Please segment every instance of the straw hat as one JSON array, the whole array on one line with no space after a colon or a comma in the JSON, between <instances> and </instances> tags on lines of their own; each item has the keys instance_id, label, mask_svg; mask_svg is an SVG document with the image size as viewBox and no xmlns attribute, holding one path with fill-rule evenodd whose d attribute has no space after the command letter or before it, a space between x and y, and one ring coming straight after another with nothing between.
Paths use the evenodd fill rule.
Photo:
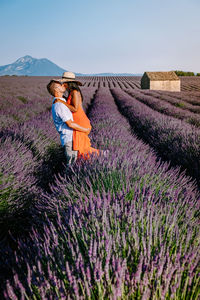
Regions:
<instances>
[{"instance_id":1,"label":"straw hat","mask_svg":"<svg viewBox=\"0 0 200 300\"><path fill-rule=\"evenodd\" d=\"M62 78L55 78L50 81L52 81L57 82L62 84L66 82L75 82L79 85L82 86L82 83L81 82L76 80L75 78L75 74L71 72L64 72L62 76Z\"/></svg>"},{"instance_id":2,"label":"straw hat","mask_svg":"<svg viewBox=\"0 0 200 300\"><path fill-rule=\"evenodd\" d=\"M72 72L64 72L62 76L62 79L60 79L64 81L62 82L76 82L77 84L82 86L82 83L81 82L76 80L75 78L75 74Z\"/></svg>"}]
</instances>

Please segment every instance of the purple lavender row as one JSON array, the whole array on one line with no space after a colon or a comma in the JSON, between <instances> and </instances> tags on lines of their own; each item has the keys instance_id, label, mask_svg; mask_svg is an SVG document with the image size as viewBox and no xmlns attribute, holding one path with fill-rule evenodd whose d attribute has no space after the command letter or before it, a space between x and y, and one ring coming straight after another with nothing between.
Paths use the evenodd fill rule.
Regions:
<instances>
[{"instance_id":1,"label":"purple lavender row","mask_svg":"<svg viewBox=\"0 0 200 300\"><path fill-rule=\"evenodd\" d=\"M23 104L18 102L17 98L11 97L9 97L11 98L6 100L10 102L9 106L5 107L0 113L0 117L1 127L4 128L9 128L13 126L15 126L15 124L21 124L25 122L26 121L30 120L41 113L45 113L43 112L48 111L51 109L51 105L49 101L49 98L33 97L29 97L23 98L28 102Z\"/></svg>"},{"instance_id":2,"label":"purple lavender row","mask_svg":"<svg viewBox=\"0 0 200 300\"><path fill-rule=\"evenodd\" d=\"M1 187L0 198L0 243L3 250L10 239L8 232L9 231L18 235L20 230L21 235L28 231L30 226L36 222L38 217L34 216L35 204L40 200L40 195L50 190L49 186L54 181L54 176L64 169L64 163L65 159L63 151L60 145L59 137L54 127L50 112L43 112L20 125L11 126L11 129L5 129L1 132L0 155L0 161L1 165L0 170ZM5 270L3 274L0 273L0 281L2 281L7 271L9 261L12 260L13 253L9 256L3 252L0 255L0 270ZM84 101L83 105L85 109L89 105L95 91L89 88L85 90L83 88ZM4 262L8 263L3 268ZM49 97L49 105L51 105L51 101ZM22 109L19 113L23 114ZM61 163L57 164L59 160Z\"/></svg>"},{"instance_id":3,"label":"purple lavender row","mask_svg":"<svg viewBox=\"0 0 200 300\"><path fill-rule=\"evenodd\" d=\"M99 148L110 149L110 156L94 158L82 165L78 164L73 167L74 174L71 178L59 177L52 196L44 196L42 200L47 209L57 210L56 223L47 219L43 234L36 230L32 231L29 243L24 244L18 239L18 251L16 257L15 273L13 280L7 281L7 288L4 292L5 299L18 299L39 297L43 299L126 299L134 298L141 299L169 299L184 297L190 298L197 296L198 290L199 233L196 213L199 207L198 196L189 178L179 173L178 169L168 169L168 165L157 161L156 157L149 146L145 144L132 135L127 121L120 114L108 89L99 89L96 95L90 117L93 124L93 140Z\"/></svg>"},{"instance_id":4,"label":"purple lavender row","mask_svg":"<svg viewBox=\"0 0 200 300\"><path fill-rule=\"evenodd\" d=\"M137 133L157 151L162 158L169 161L174 165L178 165L185 169L189 175L196 179L199 184L200 172L200 161L199 154L200 148L199 143L200 139L199 130L183 121L162 114L153 110L144 104L140 102L123 91L119 89L113 89L112 92L119 107L123 114L126 116Z\"/></svg>"},{"instance_id":5,"label":"purple lavender row","mask_svg":"<svg viewBox=\"0 0 200 300\"><path fill-rule=\"evenodd\" d=\"M168 102L176 107L179 107L185 110L188 110L194 113L200 113L200 106L199 108L200 102L200 98L199 96L198 105L194 105L193 102L194 101L192 96L192 94L188 100L188 96L184 98L184 92L181 92L180 95L176 92L171 92L171 95L169 92L157 91L145 91L141 91L146 95L152 96L161 100L164 101ZM189 102L192 101L192 103Z\"/></svg>"},{"instance_id":6,"label":"purple lavender row","mask_svg":"<svg viewBox=\"0 0 200 300\"><path fill-rule=\"evenodd\" d=\"M35 156L43 157L47 148L56 145L60 144L59 138L53 124L52 120L51 113L47 111L47 112L40 113L40 108L38 108L39 114L34 117L30 120L27 121L22 124L13 126L9 129L4 130L1 132L2 144L3 148L3 141L6 141L6 137L11 137L13 141L19 140L25 144L32 151ZM95 89L89 89L83 90L84 101L83 106L86 110L95 92ZM20 109L19 114L23 115L23 111ZM51 101L49 97L49 106L51 105ZM30 111L30 106L29 109Z\"/></svg>"},{"instance_id":7,"label":"purple lavender row","mask_svg":"<svg viewBox=\"0 0 200 300\"><path fill-rule=\"evenodd\" d=\"M138 90L133 90L127 89L123 91L127 92L130 96L131 96L152 108L153 109L161 113L183 120L188 123L197 126L195 127L200 127L200 115L196 113L199 111L196 110L199 109L200 112L200 107L194 108L193 106L192 110L196 111L195 113L187 110L191 109L190 108L182 102L171 97L167 96L163 97L164 96L155 95L155 93L151 94L150 92L142 92ZM176 107L176 103L180 105L180 107ZM173 102L175 106L172 104Z\"/></svg>"},{"instance_id":8,"label":"purple lavender row","mask_svg":"<svg viewBox=\"0 0 200 300\"><path fill-rule=\"evenodd\" d=\"M195 76L193 77L194 76L190 77L186 77L184 76L180 78L182 79L181 80L182 90L189 91L195 91L200 92L200 78Z\"/></svg>"},{"instance_id":9,"label":"purple lavender row","mask_svg":"<svg viewBox=\"0 0 200 300\"><path fill-rule=\"evenodd\" d=\"M0 91L1 89L0 100L1 106L5 107L7 102L8 101L5 101L10 99L10 97L17 99L19 103L23 103L35 96L37 100L38 97L48 98L48 93L46 89L47 84L51 78L49 77L39 77L35 76L31 77L21 77L23 76L17 77L7 77L1 76L0 79ZM12 101L7 103L12 105Z\"/></svg>"},{"instance_id":10,"label":"purple lavender row","mask_svg":"<svg viewBox=\"0 0 200 300\"><path fill-rule=\"evenodd\" d=\"M26 206L27 198L38 185L41 188L48 188L48 184L53 180L54 175L62 169L61 163L59 169L57 160L64 161L64 154L61 148L59 138L52 121L51 112L46 112L40 113L41 108L38 104L38 111L39 115L27 121L20 125L11 126L11 129L5 129L0 133L1 141L0 147L1 167L0 171L1 177L0 209L1 211L0 221L1 223L6 215L15 213L21 210L23 205ZM96 89L89 89L83 90L84 100L83 104L85 108L89 105ZM25 111L19 110L19 116L24 114L22 113ZM44 101L40 101L41 107ZM30 105L29 110L31 114ZM49 106L51 101L49 100Z\"/></svg>"},{"instance_id":11,"label":"purple lavender row","mask_svg":"<svg viewBox=\"0 0 200 300\"><path fill-rule=\"evenodd\" d=\"M199 107L200 103L200 92L196 92L192 91L188 92L180 91L182 92L177 92L159 91L151 91L151 93L155 94L157 97L158 95L163 97L168 96L173 97L173 98L181 100L188 103L189 104L194 106L195 107Z\"/></svg>"},{"instance_id":12,"label":"purple lavender row","mask_svg":"<svg viewBox=\"0 0 200 300\"><path fill-rule=\"evenodd\" d=\"M51 140L55 140L58 142L57 134L52 121L50 112L51 108L51 100L49 96L48 99L40 98L42 99L29 99L30 103L26 104L26 107L22 106L17 106L13 98L13 107L6 110L2 110L4 115L8 111L8 116L6 116L7 123L6 124L7 130L2 131L1 136L5 136L6 134L11 135L11 134L16 135L21 135L25 139L30 142L34 143L39 138L40 140L47 135L48 139L52 136ZM85 89L84 87L82 92L84 97L83 108L86 110L91 101L91 100L95 93L96 89L92 88ZM29 115L29 119L21 124L15 124L15 126L11 123L9 117L13 108L13 111L17 111L19 119L22 121L25 112L27 111ZM36 104L34 106L34 100Z\"/></svg>"},{"instance_id":13,"label":"purple lavender row","mask_svg":"<svg viewBox=\"0 0 200 300\"><path fill-rule=\"evenodd\" d=\"M42 114L46 111L50 111L51 107L50 96L46 97L37 95L33 95L30 93L23 96L16 97L7 95L6 99L1 99L2 106L1 109L0 116L1 128L10 128L16 124L20 124L32 119L42 113ZM84 88L83 86L82 91L84 97L83 108L86 110L91 101L91 99L95 92L96 88Z\"/></svg>"},{"instance_id":14,"label":"purple lavender row","mask_svg":"<svg viewBox=\"0 0 200 300\"><path fill-rule=\"evenodd\" d=\"M33 77L0 77L0 90L1 88L0 101L1 106L0 109L2 114L8 112L8 116L16 113L16 119L25 117L26 114L32 114L30 107L32 107L32 110L37 114L51 108L51 105L49 95L47 91L46 86L49 81L52 77ZM93 88L93 92L95 92L95 88ZM30 117L24 119L30 119L31 115ZM86 93L86 98L87 98L87 91ZM86 99L86 103L88 100ZM84 94L84 87L83 92Z\"/></svg>"},{"instance_id":15,"label":"purple lavender row","mask_svg":"<svg viewBox=\"0 0 200 300\"><path fill-rule=\"evenodd\" d=\"M36 161L32 153L21 141L17 140L13 141L10 137L6 137L0 144L0 167L1 181L0 204L0 208L1 214L0 221L1 223L4 210L7 214L7 207L12 206L13 211L13 197L16 201L16 207L21 208L20 198L23 198L26 191L32 187L36 183L36 179L33 174L33 171L36 165Z\"/></svg>"},{"instance_id":16,"label":"purple lavender row","mask_svg":"<svg viewBox=\"0 0 200 300\"><path fill-rule=\"evenodd\" d=\"M45 77L35 77L31 78L27 77L0 77L0 87L1 91L0 98L1 111L0 115L2 128L8 128L16 124L19 124L34 117L40 113L50 109L51 105L49 102L49 98L48 93L46 89L46 84L48 83L48 79Z\"/></svg>"},{"instance_id":17,"label":"purple lavender row","mask_svg":"<svg viewBox=\"0 0 200 300\"><path fill-rule=\"evenodd\" d=\"M88 77L84 76L83 77L79 77L85 87L90 87L103 88L101 87L110 88L120 87L123 88L129 88L129 87L138 89L140 87L140 83L138 77L136 77L116 76L111 77L107 76L98 77L92 76Z\"/></svg>"},{"instance_id":18,"label":"purple lavender row","mask_svg":"<svg viewBox=\"0 0 200 300\"><path fill-rule=\"evenodd\" d=\"M92 87L93 86L89 87L83 87L82 86L81 91L83 95L83 108L86 113L88 108L91 104L91 102L94 96L97 89L95 88L97 87Z\"/></svg>"},{"instance_id":19,"label":"purple lavender row","mask_svg":"<svg viewBox=\"0 0 200 300\"><path fill-rule=\"evenodd\" d=\"M2 132L0 144L0 167L1 181L0 204L0 243L8 242L8 231L14 232L21 231L21 233L28 228L32 222L32 217L30 214L39 193L39 187L44 185L48 177L45 176L47 169L45 162L50 155L46 150L50 148L54 141L50 140L42 134L42 126L39 128L35 126L33 121L32 127L29 120L29 124L25 124L22 126L17 126L11 130L6 130ZM34 120L37 125L43 125L45 120L44 117L40 120ZM1 268L1 264L4 260L4 257L0 255L0 270ZM49 133L51 131L47 128Z\"/></svg>"}]
</instances>

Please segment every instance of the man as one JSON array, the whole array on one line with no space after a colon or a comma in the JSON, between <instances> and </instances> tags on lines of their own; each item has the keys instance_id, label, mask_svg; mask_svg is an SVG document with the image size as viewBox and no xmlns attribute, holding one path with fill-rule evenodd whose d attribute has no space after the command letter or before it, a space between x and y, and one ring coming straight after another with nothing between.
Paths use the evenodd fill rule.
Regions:
<instances>
[{"instance_id":1,"label":"man","mask_svg":"<svg viewBox=\"0 0 200 300\"><path fill-rule=\"evenodd\" d=\"M64 148L67 161L67 166L77 159L77 155L78 151L73 151L73 130L81 131L89 135L91 128L85 128L79 125L73 121L73 117L71 112L68 107L64 104L66 101L63 95L66 90L67 84L65 79L52 79L47 86L48 92L54 97L52 107L52 115L54 123L56 129L60 135L61 144Z\"/></svg>"}]
</instances>

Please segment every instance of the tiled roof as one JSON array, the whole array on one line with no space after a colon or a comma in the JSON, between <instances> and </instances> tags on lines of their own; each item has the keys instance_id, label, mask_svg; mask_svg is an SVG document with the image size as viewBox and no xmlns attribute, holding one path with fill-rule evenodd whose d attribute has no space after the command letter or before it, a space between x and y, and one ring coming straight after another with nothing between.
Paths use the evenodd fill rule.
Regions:
<instances>
[{"instance_id":1,"label":"tiled roof","mask_svg":"<svg viewBox=\"0 0 200 300\"><path fill-rule=\"evenodd\" d=\"M150 80L155 81L173 80L180 80L179 78L174 71L169 71L167 72L147 72L143 73L146 74L149 78Z\"/></svg>"}]
</instances>

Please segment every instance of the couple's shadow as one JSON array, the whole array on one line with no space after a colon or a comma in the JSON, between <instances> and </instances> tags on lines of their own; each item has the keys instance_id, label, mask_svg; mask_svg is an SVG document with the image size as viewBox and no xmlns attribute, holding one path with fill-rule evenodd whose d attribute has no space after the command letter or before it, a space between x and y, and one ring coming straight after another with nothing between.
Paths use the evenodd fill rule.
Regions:
<instances>
[{"instance_id":1,"label":"couple's shadow","mask_svg":"<svg viewBox=\"0 0 200 300\"><path fill-rule=\"evenodd\" d=\"M59 174L64 174L66 169L66 158L64 152L64 150L62 146L57 144L54 144L47 149L41 163L38 167L35 172L35 175L37 179L37 184L38 188L42 189L44 193L51 193L51 189L50 186L54 183L55 177Z\"/></svg>"}]
</instances>

